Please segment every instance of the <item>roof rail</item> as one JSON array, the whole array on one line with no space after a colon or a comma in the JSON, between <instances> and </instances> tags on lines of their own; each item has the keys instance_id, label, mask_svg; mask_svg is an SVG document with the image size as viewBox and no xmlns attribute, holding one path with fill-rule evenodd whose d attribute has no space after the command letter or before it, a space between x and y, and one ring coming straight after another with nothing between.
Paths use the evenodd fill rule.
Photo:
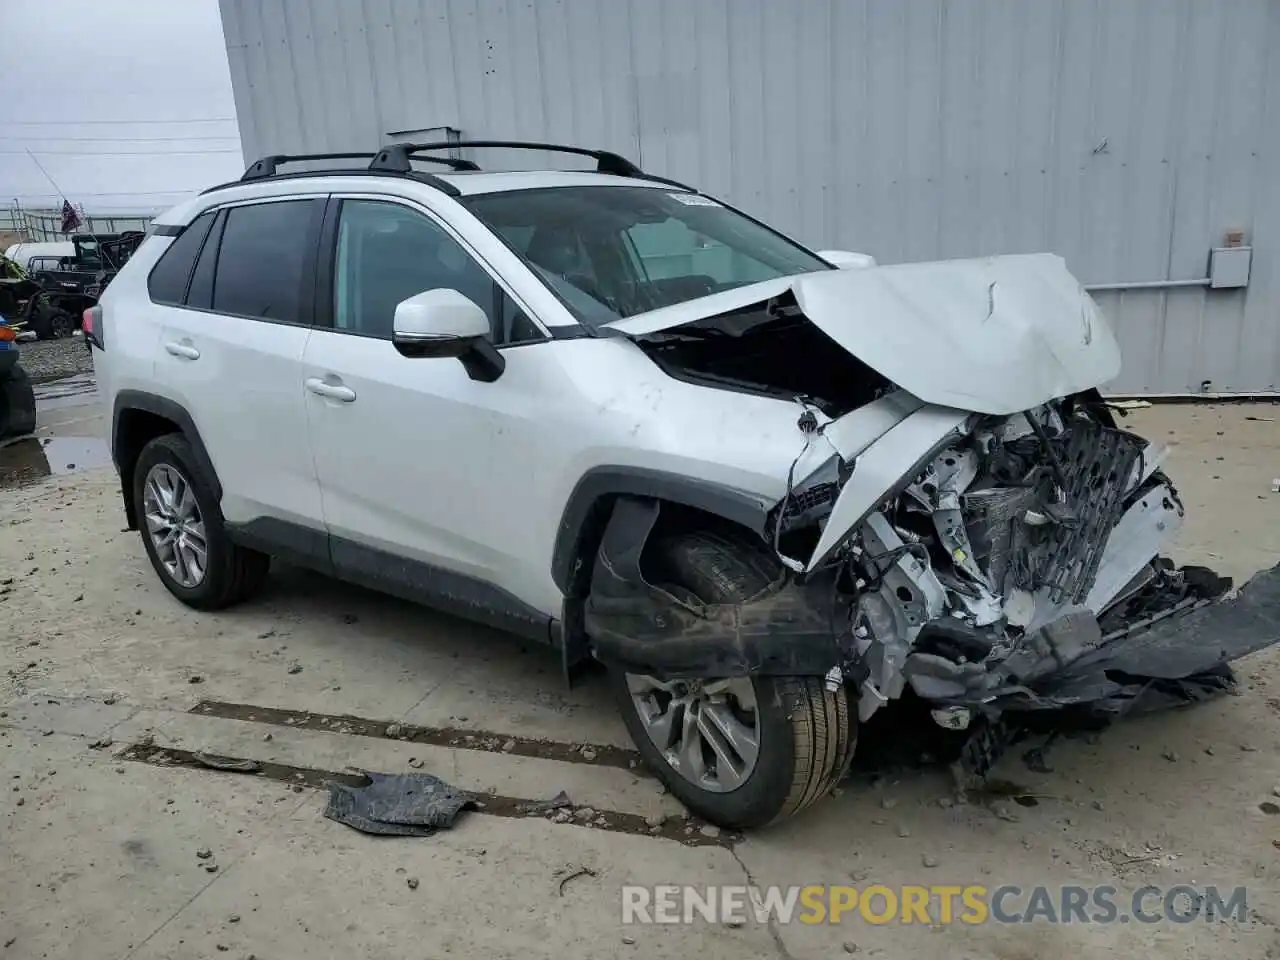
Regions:
<instances>
[{"instance_id":1,"label":"roof rail","mask_svg":"<svg viewBox=\"0 0 1280 960\"><path fill-rule=\"evenodd\" d=\"M260 159L250 166L241 177L240 181L252 181L277 175L279 165L286 163L327 160L376 159L380 154L373 152L341 152L335 153L292 155L269 155ZM435 157L423 157L415 159L448 166L457 171L472 171L480 169L473 161L453 158ZM396 172L411 172L408 166ZM371 162L369 169L376 169Z\"/></svg>"},{"instance_id":2,"label":"roof rail","mask_svg":"<svg viewBox=\"0 0 1280 960\"><path fill-rule=\"evenodd\" d=\"M397 177L414 181L431 187L451 197L461 196L461 191L453 184L435 175L420 171L411 171L407 173L395 173L388 171L371 171L364 167L350 168L326 169L277 173L271 176L248 181L241 179L214 185L201 191L202 196L249 183L262 182L279 182L288 180L321 177L367 177L376 178Z\"/></svg>"},{"instance_id":3,"label":"roof rail","mask_svg":"<svg viewBox=\"0 0 1280 960\"><path fill-rule=\"evenodd\" d=\"M402 143L390 145L382 150L370 165L370 169L386 169L396 172L405 172L409 158L423 151L460 148L493 148L534 150L563 153L590 157L597 161L597 172L626 177L648 178L646 174L635 164L616 153L572 146L537 142L486 140L461 140L424 143Z\"/></svg>"},{"instance_id":4,"label":"roof rail","mask_svg":"<svg viewBox=\"0 0 1280 960\"><path fill-rule=\"evenodd\" d=\"M370 165L370 170L385 170L391 172L405 172L410 159L428 160L433 158L418 155L424 151L459 148L492 148L533 150L563 153L591 157L597 161L596 172L663 183L696 193L694 188L680 182L648 173L621 155L612 152L550 143L517 141L460 140L425 143L402 143L389 145L380 152ZM480 169L473 165L470 169Z\"/></svg>"},{"instance_id":5,"label":"roof rail","mask_svg":"<svg viewBox=\"0 0 1280 960\"><path fill-rule=\"evenodd\" d=\"M480 140L461 140L423 143L398 143L389 145L376 152L349 152L264 156L249 167L236 183L251 182L273 178L327 175L395 175L408 177L431 186L451 196L460 196L457 186L430 174L413 170L411 161L441 164L455 171L477 171L481 168L469 159L423 155L426 151L447 150L458 148L490 148L547 151L589 157L596 160L596 172L662 183L695 193L695 189L677 181L647 173L623 156L612 152L558 144L522 141ZM368 167L360 168L281 173L278 169L281 164L325 160L358 160L369 159ZM209 188L205 193L232 185L225 184Z\"/></svg>"}]
</instances>

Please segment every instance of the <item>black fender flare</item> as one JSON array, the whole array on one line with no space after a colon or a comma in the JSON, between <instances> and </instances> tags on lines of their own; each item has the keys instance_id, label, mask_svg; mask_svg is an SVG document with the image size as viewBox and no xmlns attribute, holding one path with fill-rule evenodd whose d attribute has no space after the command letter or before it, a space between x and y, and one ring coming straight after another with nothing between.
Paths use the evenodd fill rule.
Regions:
<instances>
[{"instance_id":1,"label":"black fender flare","mask_svg":"<svg viewBox=\"0 0 1280 960\"><path fill-rule=\"evenodd\" d=\"M738 602L710 602L674 595L662 586L647 582L639 560L662 507L657 500L624 497L617 499L595 560L590 592L583 609L583 626L595 658L621 670L660 677L733 677L757 674L784 676L826 676L833 667L844 667L850 658L839 631L836 610L853 599L840 593L838 572L834 567L800 579L779 563L775 580L753 596Z\"/></svg>"},{"instance_id":2,"label":"black fender flare","mask_svg":"<svg viewBox=\"0 0 1280 960\"><path fill-rule=\"evenodd\" d=\"M211 458L196 426L188 411L178 403L166 397L137 390L121 390L114 399L111 426L111 450L113 462L122 481L122 492L131 526L136 523L132 507L132 500L126 475L133 467L123 445L124 437L121 428L122 419L131 411L139 411L163 418L175 424L191 446L198 465L206 478L216 499L221 501L223 491Z\"/></svg>"},{"instance_id":3,"label":"black fender flare","mask_svg":"<svg viewBox=\"0 0 1280 960\"><path fill-rule=\"evenodd\" d=\"M575 595L576 573L583 564L588 572L594 564L594 556L584 556L584 551L593 552L610 517L601 509L609 506L619 496L641 497L688 506L716 515L763 536L774 502L760 495L713 482L646 468L621 466L600 466L587 471L576 484L563 510L552 553L552 573L555 583L566 596Z\"/></svg>"}]
</instances>

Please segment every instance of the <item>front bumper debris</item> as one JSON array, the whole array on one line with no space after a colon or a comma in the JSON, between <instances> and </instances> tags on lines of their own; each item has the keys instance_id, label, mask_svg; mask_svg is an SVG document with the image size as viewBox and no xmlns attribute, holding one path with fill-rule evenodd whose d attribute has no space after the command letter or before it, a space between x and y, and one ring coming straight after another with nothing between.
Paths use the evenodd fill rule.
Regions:
<instances>
[{"instance_id":1,"label":"front bumper debris","mask_svg":"<svg viewBox=\"0 0 1280 960\"><path fill-rule=\"evenodd\" d=\"M1084 651L1061 668L1023 686L1000 691L988 703L1006 710L1044 710L1087 705L1093 714L1112 717L1193 702L1231 685L1230 662L1280 642L1280 565L1255 574L1233 597L1205 602L1191 602L1148 625L1138 624Z\"/></svg>"},{"instance_id":2,"label":"front bumper debris","mask_svg":"<svg viewBox=\"0 0 1280 960\"><path fill-rule=\"evenodd\" d=\"M1190 599L1107 638L1063 667L1021 687L1010 687L973 706L977 718L959 752L957 774L962 789L985 777L1011 745L1030 736L1048 736L1041 746L1027 751L1023 760L1034 769L1044 770L1044 754L1061 733L1101 728L1123 717L1189 706L1235 689L1236 681L1231 662L1280 642L1280 568L1279 564L1252 577L1236 596L1215 601Z\"/></svg>"}]
</instances>

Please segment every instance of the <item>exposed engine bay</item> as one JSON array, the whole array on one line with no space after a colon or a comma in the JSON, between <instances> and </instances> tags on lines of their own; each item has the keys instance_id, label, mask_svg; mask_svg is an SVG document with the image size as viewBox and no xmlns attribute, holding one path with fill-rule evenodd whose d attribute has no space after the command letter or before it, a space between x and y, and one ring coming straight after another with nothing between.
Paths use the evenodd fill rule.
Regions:
<instances>
[{"instance_id":1,"label":"exposed engine bay","mask_svg":"<svg viewBox=\"0 0 1280 960\"><path fill-rule=\"evenodd\" d=\"M842 348L833 339L801 314L791 295L651 335L640 346L669 376L705 385L754 392L789 400L801 396L828 416L838 417L894 389L892 383Z\"/></svg>"},{"instance_id":2,"label":"exposed engine bay","mask_svg":"<svg viewBox=\"0 0 1280 960\"><path fill-rule=\"evenodd\" d=\"M864 719L909 685L921 698L943 706L1034 709L1058 704L1036 684L1124 634L1136 620L1187 609L1187 599L1210 601L1225 593L1231 582L1208 574L1188 580L1157 557L1158 545L1180 526L1184 510L1170 481L1159 472L1144 440L1116 427L1108 409L1095 398L1075 397L1009 417L973 417L970 430L935 454L907 484L867 514L856 534L825 562L840 567L849 594L853 664L861 686L860 711ZM780 517L781 528L794 540L799 522L820 525L812 505L797 516L787 506ZM1142 598L1139 617L1124 616L1125 604ZM963 715L953 710L944 722L960 724Z\"/></svg>"}]
</instances>

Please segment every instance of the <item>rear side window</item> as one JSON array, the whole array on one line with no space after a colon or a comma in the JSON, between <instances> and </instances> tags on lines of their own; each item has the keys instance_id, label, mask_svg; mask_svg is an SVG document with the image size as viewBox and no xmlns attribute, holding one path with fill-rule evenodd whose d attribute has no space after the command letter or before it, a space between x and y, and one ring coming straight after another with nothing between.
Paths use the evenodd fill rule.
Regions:
<instances>
[{"instance_id":1,"label":"rear side window","mask_svg":"<svg viewBox=\"0 0 1280 960\"><path fill-rule=\"evenodd\" d=\"M214 218L214 212L206 212L185 228L162 255L149 275L148 288L150 299L157 303L181 305L185 298L188 282L205 237Z\"/></svg>"},{"instance_id":2,"label":"rear side window","mask_svg":"<svg viewBox=\"0 0 1280 960\"><path fill-rule=\"evenodd\" d=\"M316 232L324 204L322 199L265 203L231 208L227 211L217 258L213 288L212 309L217 312L291 323L304 322L302 307L303 276L314 249Z\"/></svg>"}]
</instances>

